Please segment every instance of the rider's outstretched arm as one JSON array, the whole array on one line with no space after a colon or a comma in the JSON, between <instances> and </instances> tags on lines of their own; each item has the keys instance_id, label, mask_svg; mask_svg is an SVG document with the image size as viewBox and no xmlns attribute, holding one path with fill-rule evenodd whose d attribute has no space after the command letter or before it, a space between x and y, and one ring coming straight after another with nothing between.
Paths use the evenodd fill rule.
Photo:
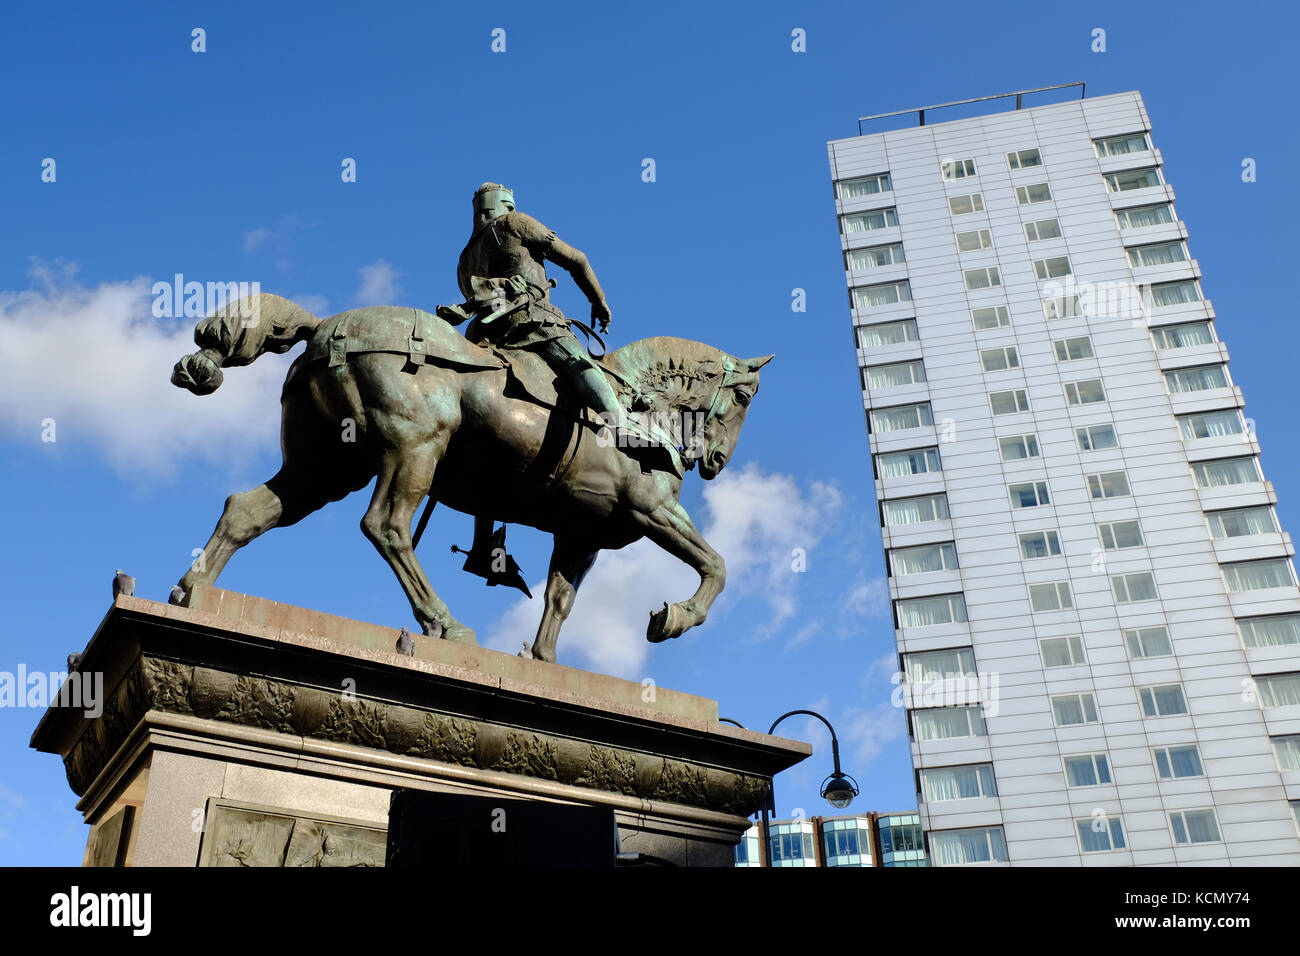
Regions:
<instances>
[{"instance_id":1,"label":"rider's outstretched arm","mask_svg":"<svg viewBox=\"0 0 1300 956\"><path fill-rule=\"evenodd\" d=\"M608 308L604 294L588 259L583 252L557 238L550 245L546 257L569 272L573 279L595 310L602 307L606 312L605 319L608 319Z\"/></svg>"}]
</instances>

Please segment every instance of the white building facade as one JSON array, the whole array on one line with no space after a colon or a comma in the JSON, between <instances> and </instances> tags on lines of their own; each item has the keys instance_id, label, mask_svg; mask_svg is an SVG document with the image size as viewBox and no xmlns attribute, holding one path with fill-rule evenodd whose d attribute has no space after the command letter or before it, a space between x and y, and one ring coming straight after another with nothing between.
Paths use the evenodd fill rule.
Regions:
<instances>
[{"instance_id":1,"label":"white building facade","mask_svg":"<svg viewBox=\"0 0 1300 956\"><path fill-rule=\"evenodd\" d=\"M1182 221L1140 95L1131 91L831 141L828 146L845 262L922 822L930 865L1300 865L1300 602L1289 539L1275 517L1276 494L1259 466L1260 449ZM1250 325L1228 318L1235 335L1253 334Z\"/></svg>"}]
</instances>

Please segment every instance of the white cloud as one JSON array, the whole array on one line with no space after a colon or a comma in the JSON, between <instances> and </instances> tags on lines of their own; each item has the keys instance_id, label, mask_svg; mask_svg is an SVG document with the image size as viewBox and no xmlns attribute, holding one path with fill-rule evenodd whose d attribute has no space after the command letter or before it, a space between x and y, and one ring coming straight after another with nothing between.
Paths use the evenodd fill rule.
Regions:
<instances>
[{"instance_id":1,"label":"white cloud","mask_svg":"<svg viewBox=\"0 0 1300 956\"><path fill-rule=\"evenodd\" d=\"M245 253L254 253L266 245L272 238L272 231L265 227L259 227L243 233L242 242L242 248Z\"/></svg>"},{"instance_id":2,"label":"white cloud","mask_svg":"<svg viewBox=\"0 0 1300 956\"><path fill-rule=\"evenodd\" d=\"M355 297L358 306L383 305L394 305L400 290L396 280L399 273L382 258L369 265L361 267L358 272L361 282Z\"/></svg>"},{"instance_id":3,"label":"white cloud","mask_svg":"<svg viewBox=\"0 0 1300 956\"><path fill-rule=\"evenodd\" d=\"M175 360L196 348L192 340L195 319L154 319L149 279L143 277L86 288L75 281L76 266L35 262L30 271L37 288L21 292L0 291L0 352L6 360L0 392L0 430L19 441L41 442L43 419L53 419L58 450L90 445L123 474L134 478L172 474L181 463L236 461L276 447L280 420L279 389L288 366L283 357L269 357L249 367L229 371L224 387L202 399L172 385L169 380Z\"/></svg>"},{"instance_id":4,"label":"white cloud","mask_svg":"<svg viewBox=\"0 0 1300 956\"><path fill-rule=\"evenodd\" d=\"M328 306L328 300L324 296L306 293L285 296L286 298L318 317L323 318L329 317Z\"/></svg>"},{"instance_id":5,"label":"white cloud","mask_svg":"<svg viewBox=\"0 0 1300 956\"><path fill-rule=\"evenodd\" d=\"M846 598L845 607L847 611L858 616L873 617L889 617L890 607L887 580L881 576L867 580L859 580Z\"/></svg>"},{"instance_id":6,"label":"white cloud","mask_svg":"<svg viewBox=\"0 0 1300 956\"><path fill-rule=\"evenodd\" d=\"M890 743L905 736L907 728L904 710L885 700L869 708L855 707L848 708L835 722L837 728L843 728L840 736L852 746L853 766L860 767L872 761L883 752Z\"/></svg>"},{"instance_id":7,"label":"white cloud","mask_svg":"<svg viewBox=\"0 0 1300 956\"><path fill-rule=\"evenodd\" d=\"M767 619L761 630L771 634L796 614L799 576L792 568L791 551L798 546L810 551L829 529L842 500L837 489L815 481L805 493L791 476L764 473L752 463L739 471L725 471L705 488L702 534L727 561L727 587L704 626L716 626L737 596L750 595L749 607L760 606ZM576 652L591 669L630 678L641 678L650 647L644 637L650 611L691 596L699 581L694 571L645 539L620 551L602 551L579 592L573 611L560 633L559 647L562 657ZM531 587L538 600L520 600L503 615L488 635L487 646L515 652L525 640L531 644L542 610L543 581Z\"/></svg>"}]
</instances>

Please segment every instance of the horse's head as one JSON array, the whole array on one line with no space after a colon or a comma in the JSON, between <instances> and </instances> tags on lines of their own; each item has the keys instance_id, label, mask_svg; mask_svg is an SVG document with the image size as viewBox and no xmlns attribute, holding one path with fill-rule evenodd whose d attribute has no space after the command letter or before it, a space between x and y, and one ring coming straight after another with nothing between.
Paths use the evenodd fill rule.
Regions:
<instances>
[{"instance_id":1,"label":"horse's head","mask_svg":"<svg viewBox=\"0 0 1300 956\"><path fill-rule=\"evenodd\" d=\"M764 357L751 359L735 359L729 356L724 360L721 375L701 429L693 437L687 456L695 460L702 478L710 481L724 468L731 458L750 405L759 387L759 370L775 356L769 355Z\"/></svg>"}]
</instances>

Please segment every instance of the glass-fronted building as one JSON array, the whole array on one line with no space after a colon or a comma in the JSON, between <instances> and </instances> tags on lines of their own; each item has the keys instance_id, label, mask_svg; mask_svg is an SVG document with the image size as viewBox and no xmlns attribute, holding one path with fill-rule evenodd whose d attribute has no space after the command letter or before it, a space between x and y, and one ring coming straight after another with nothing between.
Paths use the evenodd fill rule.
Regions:
<instances>
[{"instance_id":1,"label":"glass-fronted building","mask_svg":"<svg viewBox=\"0 0 1300 956\"><path fill-rule=\"evenodd\" d=\"M918 814L913 812L898 814L866 814L836 817L814 817L770 822L770 858L772 866L836 867L925 866L925 852ZM762 866L760 824L756 823L746 833L736 850L736 865L743 867Z\"/></svg>"}]
</instances>

